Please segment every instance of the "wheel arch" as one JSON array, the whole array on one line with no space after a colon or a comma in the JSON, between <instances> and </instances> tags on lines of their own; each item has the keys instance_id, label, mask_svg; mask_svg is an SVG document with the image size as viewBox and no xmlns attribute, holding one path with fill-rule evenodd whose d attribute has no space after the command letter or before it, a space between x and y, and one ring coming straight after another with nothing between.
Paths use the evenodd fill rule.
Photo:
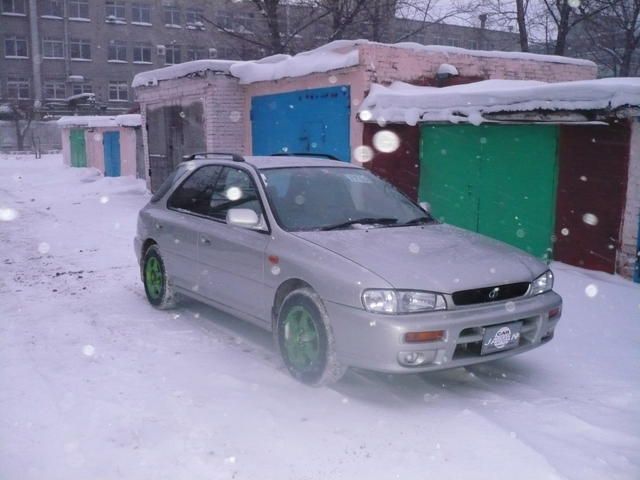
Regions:
<instances>
[{"instance_id":1,"label":"wheel arch","mask_svg":"<svg viewBox=\"0 0 640 480\"><path fill-rule=\"evenodd\" d=\"M307 282L298 278L291 278L281 283L276 291L271 311L272 323L272 330L275 330L275 326L277 318L278 311L284 300L289 294L295 290L302 288L309 288L315 292L317 291Z\"/></svg>"}]
</instances>

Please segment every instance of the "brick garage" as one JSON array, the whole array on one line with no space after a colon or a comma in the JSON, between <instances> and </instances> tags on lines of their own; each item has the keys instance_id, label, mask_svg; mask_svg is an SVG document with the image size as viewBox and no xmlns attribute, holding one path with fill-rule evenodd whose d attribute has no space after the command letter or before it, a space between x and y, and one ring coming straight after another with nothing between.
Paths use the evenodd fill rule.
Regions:
<instances>
[{"instance_id":1,"label":"brick garage","mask_svg":"<svg viewBox=\"0 0 640 480\"><path fill-rule=\"evenodd\" d=\"M154 192L170 171L188 155L204 151L244 152L242 125L245 90L229 72L229 65L234 62L200 60L147 72L136 77L133 84L142 115L145 170L148 185Z\"/></svg>"}]
</instances>

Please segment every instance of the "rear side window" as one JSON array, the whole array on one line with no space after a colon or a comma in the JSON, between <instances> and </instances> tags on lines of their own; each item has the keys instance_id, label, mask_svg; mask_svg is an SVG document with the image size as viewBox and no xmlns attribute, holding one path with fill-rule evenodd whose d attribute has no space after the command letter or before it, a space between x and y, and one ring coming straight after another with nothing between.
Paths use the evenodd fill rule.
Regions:
<instances>
[{"instance_id":1,"label":"rear side window","mask_svg":"<svg viewBox=\"0 0 640 480\"><path fill-rule=\"evenodd\" d=\"M168 205L169 208L183 210L203 215L210 215L210 204L214 190L214 186L218 177L222 167L218 166L206 166L197 170L191 175L178 187L169 200Z\"/></svg>"},{"instance_id":2,"label":"rear side window","mask_svg":"<svg viewBox=\"0 0 640 480\"><path fill-rule=\"evenodd\" d=\"M257 192L255 184L249 174L244 170L228 167L224 167L217 181L212 195L210 201L210 209L209 216L221 220L225 220L227 212L231 208L240 207L254 210L259 218L262 213L262 209Z\"/></svg>"}]
</instances>

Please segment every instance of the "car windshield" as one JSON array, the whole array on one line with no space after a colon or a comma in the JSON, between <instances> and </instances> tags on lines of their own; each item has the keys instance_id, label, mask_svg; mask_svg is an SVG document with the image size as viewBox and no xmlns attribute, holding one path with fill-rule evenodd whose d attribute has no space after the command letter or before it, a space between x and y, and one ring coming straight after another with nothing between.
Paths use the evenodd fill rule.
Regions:
<instances>
[{"instance_id":1,"label":"car windshield","mask_svg":"<svg viewBox=\"0 0 640 480\"><path fill-rule=\"evenodd\" d=\"M359 224L380 226L401 226L433 222L432 218L392 186L367 170L342 167L293 167L266 169L261 170L270 204L281 226L288 231L311 230L330 230L352 228Z\"/></svg>"}]
</instances>

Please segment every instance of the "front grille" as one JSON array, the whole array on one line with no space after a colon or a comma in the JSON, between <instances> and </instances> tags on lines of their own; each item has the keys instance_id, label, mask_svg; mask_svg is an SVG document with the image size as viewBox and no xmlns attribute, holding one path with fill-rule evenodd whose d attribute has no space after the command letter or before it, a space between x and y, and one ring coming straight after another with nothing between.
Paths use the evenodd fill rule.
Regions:
<instances>
[{"instance_id":1,"label":"front grille","mask_svg":"<svg viewBox=\"0 0 640 480\"><path fill-rule=\"evenodd\" d=\"M459 306L500 301L523 296L529 289L529 282L520 282L511 284L488 287L459 291L452 294L452 298L454 303Z\"/></svg>"}]
</instances>

